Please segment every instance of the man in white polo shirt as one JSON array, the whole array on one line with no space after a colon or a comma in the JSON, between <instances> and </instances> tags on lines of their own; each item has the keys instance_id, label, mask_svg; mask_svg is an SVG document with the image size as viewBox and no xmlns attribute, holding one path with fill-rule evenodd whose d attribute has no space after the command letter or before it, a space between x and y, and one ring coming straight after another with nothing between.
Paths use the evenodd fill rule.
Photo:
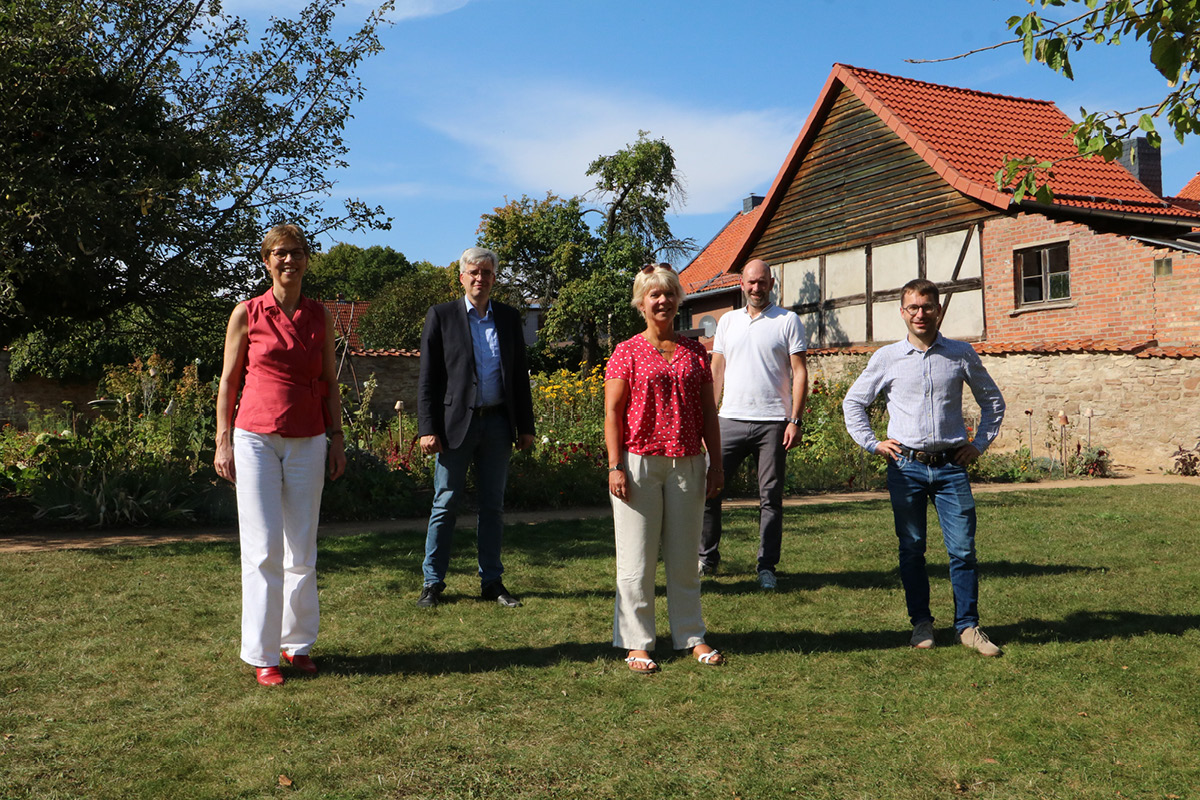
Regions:
<instances>
[{"instance_id":1,"label":"man in white polo shirt","mask_svg":"<svg viewBox=\"0 0 1200 800\"><path fill-rule=\"evenodd\" d=\"M747 306L721 316L711 352L714 393L719 406L723 470L730 477L748 455L756 454L760 502L760 545L757 558L758 581L762 589L776 589L775 570L780 557L782 533L782 504L787 450L801 443L801 420L808 390L804 328L796 314L772 303L770 296L775 282L768 265L759 259L745 264L740 281ZM714 574L720 561L721 499L721 495L706 504L698 567L702 576Z\"/></svg>"}]
</instances>

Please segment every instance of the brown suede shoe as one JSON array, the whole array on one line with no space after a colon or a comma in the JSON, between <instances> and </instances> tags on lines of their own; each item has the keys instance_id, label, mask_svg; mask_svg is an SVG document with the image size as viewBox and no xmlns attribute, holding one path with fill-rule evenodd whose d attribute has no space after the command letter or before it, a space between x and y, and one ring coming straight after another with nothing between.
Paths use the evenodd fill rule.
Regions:
<instances>
[{"instance_id":1,"label":"brown suede shoe","mask_svg":"<svg viewBox=\"0 0 1200 800\"><path fill-rule=\"evenodd\" d=\"M989 639L987 635L978 627L973 627L962 630L958 635L959 641L963 645L974 649L985 656L993 657L1002 655L1003 651Z\"/></svg>"}]
</instances>

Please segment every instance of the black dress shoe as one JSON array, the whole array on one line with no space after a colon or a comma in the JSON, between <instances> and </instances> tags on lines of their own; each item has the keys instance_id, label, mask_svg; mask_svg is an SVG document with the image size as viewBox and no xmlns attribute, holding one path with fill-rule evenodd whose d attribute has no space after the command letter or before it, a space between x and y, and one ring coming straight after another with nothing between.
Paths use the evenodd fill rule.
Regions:
<instances>
[{"instance_id":1,"label":"black dress shoe","mask_svg":"<svg viewBox=\"0 0 1200 800\"><path fill-rule=\"evenodd\" d=\"M423 586L420 596L417 602L417 606L423 608L429 608L439 606L441 593L445 588L445 584L440 582Z\"/></svg>"},{"instance_id":2,"label":"black dress shoe","mask_svg":"<svg viewBox=\"0 0 1200 800\"><path fill-rule=\"evenodd\" d=\"M482 599L487 600L495 600L502 606L510 608L520 607L522 604L520 600L511 595L500 581L495 581L482 587L481 592Z\"/></svg>"}]
</instances>

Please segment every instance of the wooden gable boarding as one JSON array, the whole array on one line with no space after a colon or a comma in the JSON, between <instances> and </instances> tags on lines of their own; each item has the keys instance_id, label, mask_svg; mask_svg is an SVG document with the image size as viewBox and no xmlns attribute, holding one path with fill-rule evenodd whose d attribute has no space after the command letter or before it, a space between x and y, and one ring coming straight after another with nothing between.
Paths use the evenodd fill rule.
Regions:
<instances>
[{"instance_id":1,"label":"wooden gable boarding","mask_svg":"<svg viewBox=\"0 0 1200 800\"><path fill-rule=\"evenodd\" d=\"M979 339L985 335L979 224L998 212L958 192L850 90L839 86L825 109L815 109L813 140L791 175L781 175L783 195L749 255L775 265L780 303L800 313L812 346L832 346L902 338L905 330L898 311L899 289L907 281L921 276L939 283L949 302L943 330L954 338Z\"/></svg>"}]
</instances>

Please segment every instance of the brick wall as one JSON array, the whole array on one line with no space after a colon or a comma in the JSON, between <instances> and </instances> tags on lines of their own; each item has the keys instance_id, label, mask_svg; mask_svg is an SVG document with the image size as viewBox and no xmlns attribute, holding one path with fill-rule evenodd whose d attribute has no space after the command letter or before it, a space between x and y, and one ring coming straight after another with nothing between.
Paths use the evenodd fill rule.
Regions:
<instances>
[{"instance_id":1,"label":"brick wall","mask_svg":"<svg viewBox=\"0 0 1200 800\"><path fill-rule=\"evenodd\" d=\"M1033 423L1034 456L1046 456L1047 420L1065 409L1069 420L1068 447L1073 450L1076 442L1087 442L1088 421L1082 412L1091 408L1091 443L1109 449L1117 465L1157 471L1172 467L1171 455L1179 446L1192 447L1200 440L1200 358L1144 358L1123 354L1037 354L984 355L980 357L1006 398L1007 410L1000 436L992 447L1000 451L1010 451L1029 444L1029 422ZM830 352L809 355L810 378L834 379L846 376L848 369L865 364L865 356ZM978 408L968 394L963 410L969 417L978 417Z\"/></svg>"},{"instance_id":2,"label":"brick wall","mask_svg":"<svg viewBox=\"0 0 1200 800\"><path fill-rule=\"evenodd\" d=\"M987 220L982 237L987 339L1002 342L1059 342L1090 338L1111 341L1131 339L1156 339L1163 345L1200 345L1200 256L1151 246L1121 236L1099 232L1079 223L1053 220L1042 215L1021 213L1013 217L998 217ZM1026 246L1069 240L1070 307L1016 311L1013 251ZM1172 275L1155 276L1154 259L1168 257L1172 260Z\"/></svg>"}]
</instances>

